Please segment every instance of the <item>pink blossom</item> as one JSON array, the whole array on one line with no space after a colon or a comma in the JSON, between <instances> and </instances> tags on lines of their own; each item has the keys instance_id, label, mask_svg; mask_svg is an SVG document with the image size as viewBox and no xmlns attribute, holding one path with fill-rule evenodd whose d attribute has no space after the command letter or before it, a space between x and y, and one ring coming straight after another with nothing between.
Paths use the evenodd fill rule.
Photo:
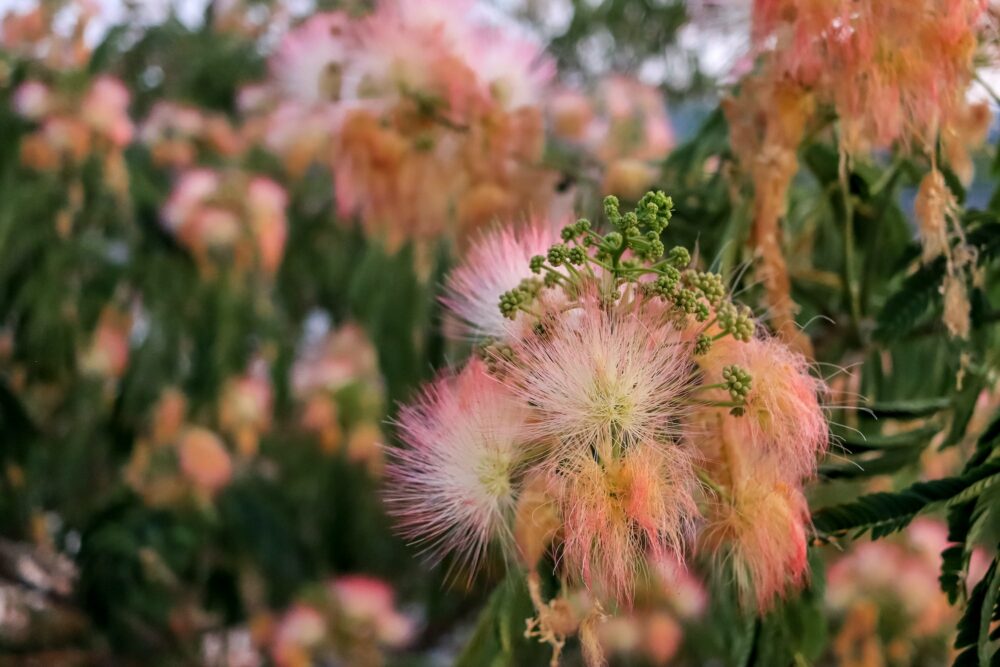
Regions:
<instances>
[{"instance_id":1,"label":"pink blossom","mask_svg":"<svg viewBox=\"0 0 1000 667\"><path fill-rule=\"evenodd\" d=\"M130 143L134 134L134 126L128 115L128 108L130 101L130 93L121 81L109 76L101 76L94 81L81 103L80 112L81 116L94 130L103 135L115 146L121 148Z\"/></svg>"},{"instance_id":2,"label":"pink blossom","mask_svg":"<svg viewBox=\"0 0 1000 667\"><path fill-rule=\"evenodd\" d=\"M415 629L413 620L396 609L395 594L392 588L384 580L362 575L350 575L336 578L331 585L331 590L342 612L354 622L371 625L379 642L390 647L399 647L405 645L413 636Z\"/></svg>"},{"instance_id":3,"label":"pink blossom","mask_svg":"<svg viewBox=\"0 0 1000 667\"><path fill-rule=\"evenodd\" d=\"M310 105L333 102L340 98L345 65L352 51L358 48L352 41L350 20L345 12L327 12L313 15L303 23L286 34L270 62L271 72L285 97Z\"/></svg>"},{"instance_id":4,"label":"pink blossom","mask_svg":"<svg viewBox=\"0 0 1000 667\"><path fill-rule=\"evenodd\" d=\"M232 462L229 454L220 438L214 433L206 429L193 427L185 431L178 444L178 453L181 471L197 488L211 494L216 493L228 484L232 475Z\"/></svg>"},{"instance_id":5,"label":"pink blossom","mask_svg":"<svg viewBox=\"0 0 1000 667\"><path fill-rule=\"evenodd\" d=\"M46 85L36 81L27 81L19 86L14 94L13 105L16 112L23 117L32 120L38 120L50 111L52 103L52 93Z\"/></svg>"},{"instance_id":6,"label":"pink blossom","mask_svg":"<svg viewBox=\"0 0 1000 667\"><path fill-rule=\"evenodd\" d=\"M506 338L513 324L499 312L499 299L503 293L517 287L522 280L535 277L529 267L531 256L546 254L548 248L559 241L555 226L538 219L527 226L516 228L502 226L484 234L471 246L460 265L450 273L443 302L458 321L451 333L480 338Z\"/></svg>"},{"instance_id":7,"label":"pink blossom","mask_svg":"<svg viewBox=\"0 0 1000 667\"><path fill-rule=\"evenodd\" d=\"M404 535L422 545L436 561L451 551L458 557L457 566L467 568L470 576L486 557L487 546L496 539L508 549L513 540L508 523L513 513L520 466L526 458L524 430L527 412L501 384L488 375L480 362L473 361L458 375L444 375L423 391L415 403L402 409L399 419L400 434L408 447L389 450L387 501Z\"/></svg>"},{"instance_id":8,"label":"pink blossom","mask_svg":"<svg viewBox=\"0 0 1000 667\"><path fill-rule=\"evenodd\" d=\"M674 447L683 435L678 421L687 413L687 398L695 380L688 344L674 328L660 326L657 311L641 302L605 311L592 299L588 299L579 309L546 324L546 336L526 336L513 350L518 362L507 369L512 387L520 399L532 405L537 416L529 426L533 437L566 456L593 450L608 460L612 449L626 450L635 444Z\"/></svg>"}]
</instances>

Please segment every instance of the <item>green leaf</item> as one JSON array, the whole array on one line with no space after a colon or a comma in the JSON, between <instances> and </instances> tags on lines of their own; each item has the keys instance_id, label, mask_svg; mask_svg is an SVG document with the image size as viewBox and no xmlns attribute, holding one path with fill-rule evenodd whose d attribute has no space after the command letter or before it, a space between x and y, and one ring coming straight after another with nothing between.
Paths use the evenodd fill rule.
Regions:
<instances>
[{"instance_id":1,"label":"green leaf","mask_svg":"<svg viewBox=\"0 0 1000 667\"><path fill-rule=\"evenodd\" d=\"M867 406L866 411L860 414L864 415L867 411L877 419L889 418L902 419L912 419L930 416L949 407L951 403L951 397L933 397L931 398L920 398L888 402L880 402Z\"/></svg>"},{"instance_id":2,"label":"green leaf","mask_svg":"<svg viewBox=\"0 0 1000 667\"><path fill-rule=\"evenodd\" d=\"M963 614L958 624L954 647L961 651L952 667L973 667L990 663L982 660L985 642L989 640L989 628L993 610L997 599L997 587L1000 583L1000 579L997 575L997 561L995 558L984 577L974 588L968 600Z\"/></svg>"},{"instance_id":3,"label":"green leaf","mask_svg":"<svg viewBox=\"0 0 1000 667\"><path fill-rule=\"evenodd\" d=\"M925 482L918 482L901 491L893 493L883 492L864 496L853 502L821 509L813 515L813 523L818 534L830 536L852 533L857 537L870 530L874 540L902 529L919 514L950 507L973 499L984 491L1000 481L1000 461L993 460L960 476Z\"/></svg>"},{"instance_id":4,"label":"green leaf","mask_svg":"<svg viewBox=\"0 0 1000 667\"><path fill-rule=\"evenodd\" d=\"M512 569L492 593L478 620L471 636L455 663L455 667L510 667L523 664L539 664L538 646L529 646L523 635L526 620L532 616L534 612L527 590L526 582L520 570Z\"/></svg>"}]
</instances>

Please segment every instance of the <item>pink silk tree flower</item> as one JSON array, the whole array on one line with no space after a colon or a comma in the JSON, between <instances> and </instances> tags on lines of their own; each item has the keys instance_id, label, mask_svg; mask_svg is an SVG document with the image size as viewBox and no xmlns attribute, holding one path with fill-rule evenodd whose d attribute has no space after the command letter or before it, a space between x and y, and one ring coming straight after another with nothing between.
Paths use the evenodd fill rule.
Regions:
<instances>
[{"instance_id":1,"label":"pink silk tree flower","mask_svg":"<svg viewBox=\"0 0 1000 667\"><path fill-rule=\"evenodd\" d=\"M402 410L399 419L399 431L407 447L389 450L387 501L403 535L422 546L435 562L452 552L456 557L454 569L467 571L470 578L484 560L491 542L498 541L505 550L514 543L509 521L513 515L521 465L529 455L525 435L526 410L504 386L488 375L482 362L473 361L458 375L445 374L425 389L415 402Z\"/></svg>"}]
</instances>

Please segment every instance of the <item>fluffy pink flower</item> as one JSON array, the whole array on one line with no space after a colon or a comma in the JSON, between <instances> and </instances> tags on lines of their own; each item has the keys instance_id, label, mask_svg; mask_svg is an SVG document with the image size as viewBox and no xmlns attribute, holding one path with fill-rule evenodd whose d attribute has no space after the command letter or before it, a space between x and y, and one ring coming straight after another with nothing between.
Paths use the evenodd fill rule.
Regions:
<instances>
[{"instance_id":1,"label":"fluffy pink flower","mask_svg":"<svg viewBox=\"0 0 1000 667\"><path fill-rule=\"evenodd\" d=\"M391 647L399 647L405 645L413 636L415 629L413 619L397 611L394 591L384 580L362 575L350 575L336 578L331 584L330 589L340 609L351 621L371 626L379 643Z\"/></svg>"},{"instance_id":2,"label":"fluffy pink flower","mask_svg":"<svg viewBox=\"0 0 1000 667\"><path fill-rule=\"evenodd\" d=\"M710 555L720 570L728 567L742 604L755 607L762 612L768 609L776 598L803 582L808 573L807 546L808 506L800 491L782 482L769 481L765 470L760 476L741 480L726 488L723 495L712 497L707 508L704 527L700 535L699 546L703 553Z\"/></svg>"},{"instance_id":3,"label":"fluffy pink flower","mask_svg":"<svg viewBox=\"0 0 1000 667\"><path fill-rule=\"evenodd\" d=\"M692 533L697 510L693 497L695 475L686 450L678 446L663 447L642 442L629 447L621 457L599 461L588 451L580 452L557 477L557 491L563 519L563 539L561 553L565 570L599 594L627 605L632 600L636 572L644 566L647 558L680 558L685 543Z\"/></svg>"},{"instance_id":4,"label":"fluffy pink flower","mask_svg":"<svg viewBox=\"0 0 1000 667\"><path fill-rule=\"evenodd\" d=\"M333 102L340 98L345 64L353 48L350 33L350 19L345 12L327 12L314 15L286 34L270 61L270 69L284 97L309 105Z\"/></svg>"},{"instance_id":5,"label":"fluffy pink flower","mask_svg":"<svg viewBox=\"0 0 1000 667\"><path fill-rule=\"evenodd\" d=\"M178 444L178 453L181 471L196 487L210 494L216 493L228 484L232 475L232 464L230 456L221 439L213 432L203 428L189 428L184 432Z\"/></svg>"},{"instance_id":6,"label":"fluffy pink flower","mask_svg":"<svg viewBox=\"0 0 1000 667\"><path fill-rule=\"evenodd\" d=\"M462 46L463 55L484 88L501 108L509 110L538 105L543 101L556 74L555 61L545 53L538 41L513 33L510 28L503 29L493 26L484 26L473 32Z\"/></svg>"},{"instance_id":7,"label":"fluffy pink flower","mask_svg":"<svg viewBox=\"0 0 1000 667\"><path fill-rule=\"evenodd\" d=\"M396 516L402 533L425 547L436 561L449 552L457 554L459 567L466 567L471 575L484 558L490 542L497 539L506 547L512 542L509 521L513 514L520 466L528 455L525 445L525 423L527 412L501 384L487 374L482 363L473 360L458 376L445 375L428 387L413 404L403 409L399 419L400 435L409 447L389 451L391 459L387 472L390 483L386 495L391 512Z\"/></svg>"},{"instance_id":8,"label":"fluffy pink flower","mask_svg":"<svg viewBox=\"0 0 1000 667\"><path fill-rule=\"evenodd\" d=\"M828 426L818 397L825 385L810 374L807 360L776 339L754 339L744 344L727 338L716 342L707 354L699 358L705 371L705 384L723 383L722 375L724 367L734 364L749 372L752 378L752 387L746 399L745 413L741 418L725 415L726 427L731 429L740 446L753 448L767 454L787 474L786 479L792 482L814 473L818 459L828 447ZM715 398L726 400L727 395L723 389L713 393Z\"/></svg>"},{"instance_id":9,"label":"fluffy pink flower","mask_svg":"<svg viewBox=\"0 0 1000 667\"><path fill-rule=\"evenodd\" d=\"M252 370L244 375L231 379L225 384L219 407L219 423L221 430L235 440L239 452L248 456L256 453L259 437L271 428L273 395L265 364L257 364Z\"/></svg>"},{"instance_id":10,"label":"fluffy pink flower","mask_svg":"<svg viewBox=\"0 0 1000 667\"><path fill-rule=\"evenodd\" d=\"M276 629L271 648L271 656L278 667L296 667L311 663L310 654L312 649L324 641L327 636L327 620L319 610L312 606L300 603L294 606L283 615Z\"/></svg>"},{"instance_id":11,"label":"fluffy pink flower","mask_svg":"<svg viewBox=\"0 0 1000 667\"><path fill-rule=\"evenodd\" d=\"M44 116L50 111L52 103L52 94L47 86L37 81L27 81L19 86L14 94L13 105L16 112L23 117L32 120L38 120Z\"/></svg>"},{"instance_id":12,"label":"fluffy pink flower","mask_svg":"<svg viewBox=\"0 0 1000 667\"><path fill-rule=\"evenodd\" d=\"M507 226L498 227L483 235L471 246L460 265L449 274L443 302L459 322L451 333L479 338L505 338L515 326L501 314L498 301L503 293L517 287L523 279L536 277L529 268L529 260L536 255L544 255L551 246L560 240L555 226L536 219L529 225L518 229Z\"/></svg>"},{"instance_id":13,"label":"fluffy pink flower","mask_svg":"<svg viewBox=\"0 0 1000 667\"><path fill-rule=\"evenodd\" d=\"M101 134L114 145L120 148L124 147L131 141L134 134L134 126L128 115L128 108L130 101L130 93L121 80L108 76L101 76L94 81L81 103L79 112L82 118L97 132Z\"/></svg>"},{"instance_id":14,"label":"fluffy pink flower","mask_svg":"<svg viewBox=\"0 0 1000 667\"><path fill-rule=\"evenodd\" d=\"M168 229L175 234L179 233L191 218L192 214L201 206L203 202L213 196L221 186L221 179L218 173L209 169L200 168L185 172L180 178L176 184L162 211L162 217Z\"/></svg>"},{"instance_id":15,"label":"fluffy pink flower","mask_svg":"<svg viewBox=\"0 0 1000 667\"><path fill-rule=\"evenodd\" d=\"M546 323L547 330L543 336L526 336L515 348L516 361L507 369L511 383L520 399L532 405L537 416L529 426L534 437L558 452L556 458L593 451L606 461L615 453L643 443L674 447L682 435L679 419L687 413L687 399L695 381L689 344L674 327L664 326L656 309L641 302L630 305L622 304L612 310L601 309L594 299L587 299L580 308L566 313L559 319Z\"/></svg>"}]
</instances>

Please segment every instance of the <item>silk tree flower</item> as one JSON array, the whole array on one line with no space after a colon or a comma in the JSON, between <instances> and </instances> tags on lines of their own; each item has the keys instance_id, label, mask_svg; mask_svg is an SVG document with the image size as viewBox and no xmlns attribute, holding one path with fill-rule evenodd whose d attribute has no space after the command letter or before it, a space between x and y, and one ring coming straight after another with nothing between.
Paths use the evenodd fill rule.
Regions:
<instances>
[{"instance_id":1,"label":"silk tree flower","mask_svg":"<svg viewBox=\"0 0 1000 667\"><path fill-rule=\"evenodd\" d=\"M399 431L409 447L389 450L387 502L403 534L421 544L436 562L450 552L456 555L455 567L466 570L470 578L485 559L490 542L498 542L504 550L511 548L512 536L508 522L514 511L516 488L520 481L520 468L530 454L525 436L526 410L504 386L488 375L482 362L472 361L458 376L445 375L426 388L414 404L404 408L399 417Z\"/></svg>"},{"instance_id":2,"label":"silk tree flower","mask_svg":"<svg viewBox=\"0 0 1000 667\"><path fill-rule=\"evenodd\" d=\"M445 304L475 338L491 329L500 338L480 339L477 354L459 374L442 377L402 412L399 434L408 447L393 452L388 498L403 534L436 554L456 550L465 564L479 562L489 540L516 541L523 565L537 568L549 553L562 586L586 591L594 603L573 624L552 628L554 603L542 600L535 570L528 575L536 617L528 621L529 635L551 645L557 660L568 633L578 632L589 664L599 664L601 649L594 630L599 618L631 608L640 584L670 587L697 544L713 575L734 582L743 605L764 609L807 579L806 538L810 521L801 487L826 447L826 425L818 397L823 385L811 377L805 360L775 340L761 337L748 308L733 305L721 276L692 268L690 252L680 246L667 251L660 237L670 221L672 201L660 191L642 196L634 210L623 213L615 196L604 199L610 231L598 233L587 219L563 227L556 242L526 259L527 275L514 259L530 254L540 238L499 231L476 244L449 283ZM486 306L492 300L507 323L493 319ZM686 613L697 613L697 599L686 602ZM676 563L669 578L664 563Z\"/></svg>"},{"instance_id":3,"label":"silk tree flower","mask_svg":"<svg viewBox=\"0 0 1000 667\"><path fill-rule=\"evenodd\" d=\"M319 608L305 603L298 603L285 612L279 621L271 642L270 653L277 667L298 667L312 663L312 653L319 648L322 643L328 639L329 630L328 621Z\"/></svg>"},{"instance_id":4,"label":"silk tree flower","mask_svg":"<svg viewBox=\"0 0 1000 667\"><path fill-rule=\"evenodd\" d=\"M163 225L191 252L203 273L210 276L226 265L243 272L255 269L270 277L276 272L282 259L287 236L287 220L285 214L287 196L283 188L269 178L258 176L251 177L241 172L221 172L200 168L182 173L162 211ZM224 256L227 261L222 263L219 256Z\"/></svg>"},{"instance_id":5,"label":"silk tree flower","mask_svg":"<svg viewBox=\"0 0 1000 667\"><path fill-rule=\"evenodd\" d=\"M799 479L814 474L818 460L827 450L829 436L827 423L818 399L825 388L822 382L811 375L806 359L775 339L754 338L745 344L729 339L717 342L699 361L705 372L704 383L719 385L714 391L721 400L725 397L725 369L735 364L746 370L754 379L745 399L744 415L736 417L714 413L726 422L723 428L731 430L740 447L761 452L784 471L787 479L797 483Z\"/></svg>"},{"instance_id":6,"label":"silk tree flower","mask_svg":"<svg viewBox=\"0 0 1000 667\"><path fill-rule=\"evenodd\" d=\"M395 592L388 583L378 578L362 575L346 575L334 579L329 586L330 593L347 622L359 627L359 634L366 635L373 634L378 643L387 647L397 648L403 646L411 640L415 631L414 619L396 610Z\"/></svg>"},{"instance_id":7,"label":"silk tree flower","mask_svg":"<svg viewBox=\"0 0 1000 667\"><path fill-rule=\"evenodd\" d=\"M892 664L910 664L916 656L938 655L943 661L948 655L959 613L949 602L938 581L941 568L941 552L948 546L947 527L940 519L917 518L905 531L883 540L853 544L846 552L833 559L828 568L825 607L833 622L832 652L837 659L845 660L866 650L894 655L896 659ZM990 559L978 550L972 554L988 563Z\"/></svg>"},{"instance_id":8,"label":"silk tree flower","mask_svg":"<svg viewBox=\"0 0 1000 667\"><path fill-rule=\"evenodd\" d=\"M130 93L121 81L109 76L102 76L95 79L82 101L79 111L81 118L99 135L118 148L123 148L131 142L134 134L134 126L128 115L128 109L130 101Z\"/></svg>"},{"instance_id":9,"label":"silk tree flower","mask_svg":"<svg viewBox=\"0 0 1000 667\"><path fill-rule=\"evenodd\" d=\"M211 496L215 494L228 484L232 476L232 463L231 458L222 440L212 431L198 427L189 427L181 436L177 444L180 467L181 472L199 491Z\"/></svg>"},{"instance_id":10,"label":"silk tree flower","mask_svg":"<svg viewBox=\"0 0 1000 667\"><path fill-rule=\"evenodd\" d=\"M723 488L716 496L710 498L699 540L699 549L713 560L719 570L731 574L741 603L747 607L755 606L761 613L769 609L777 598L803 583L808 573L807 550L807 530L809 514L805 498L797 488L784 482L769 480L766 469L758 469L758 477L744 477Z\"/></svg>"},{"instance_id":11,"label":"silk tree flower","mask_svg":"<svg viewBox=\"0 0 1000 667\"><path fill-rule=\"evenodd\" d=\"M127 190L128 178L122 152L133 140L134 126L128 114L130 93L121 81L106 75L94 79L86 90L52 88L35 81L28 81L21 85L14 97L15 110L25 118L38 124L38 128L23 137L20 148L22 164L41 171L53 171L61 168L78 167L91 158L99 159L103 166L104 181L112 192L124 196Z\"/></svg>"},{"instance_id":12,"label":"silk tree flower","mask_svg":"<svg viewBox=\"0 0 1000 667\"><path fill-rule=\"evenodd\" d=\"M602 79L588 97L577 91L565 90L551 97L547 105L547 111L553 130L557 136L582 149L599 165L603 174L602 191L619 194L636 201L654 181L658 170L657 163L667 157L675 142L674 133L662 92L624 75L616 74Z\"/></svg>"},{"instance_id":13,"label":"silk tree flower","mask_svg":"<svg viewBox=\"0 0 1000 667\"><path fill-rule=\"evenodd\" d=\"M159 165L182 169L192 167L201 153L230 157L238 156L244 148L242 139L224 115L206 113L198 108L169 101L159 101L152 108L139 129L139 140L149 148L154 162Z\"/></svg>"},{"instance_id":14,"label":"silk tree flower","mask_svg":"<svg viewBox=\"0 0 1000 667\"><path fill-rule=\"evenodd\" d=\"M244 456L253 456L257 450L260 437L268 431L271 425L273 396L266 365L260 360L244 375L232 378L225 383L219 405L219 429L233 439L240 454Z\"/></svg>"},{"instance_id":15,"label":"silk tree flower","mask_svg":"<svg viewBox=\"0 0 1000 667\"><path fill-rule=\"evenodd\" d=\"M636 573L645 566L647 558L681 557L685 543L692 535L697 508L693 496L696 480L687 452L679 447L663 447L639 443L627 449L620 457L597 460L586 450L580 453L557 473L557 495L563 518L563 539L560 554L566 571L603 596L630 604L635 586Z\"/></svg>"},{"instance_id":16,"label":"silk tree flower","mask_svg":"<svg viewBox=\"0 0 1000 667\"><path fill-rule=\"evenodd\" d=\"M308 107L340 100L344 68L351 50L356 47L351 37L351 19L343 12L325 12L314 15L285 35L269 63L272 75L283 97Z\"/></svg>"},{"instance_id":17,"label":"silk tree flower","mask_svg":"<svg viewBox=\"0 0 1000 667\"><path fill-rule=\"evenodd\" d=\"M132 315L110 304L102 309L89 346L82 351L79 363L84 374L103 379L120 379L127 369L130 353L130 337L132 329Z\"/></svg>"},{"instance_id":18,"label":"silk tree flower","mask_svg":"<svg viewBox=\"0 0 1000 667\"><path fill-rule=\"evenodd\" d=\"M303 344L292 370L291 381L293 395L301 410L299 422L301 428L317 437L324 452L330 454L338 451L344 443L348 459L365 463L373 473L381 469L384 448L377 446L383 439L377 423L384 413L384 388L374 347L363 329L354 323L346 323Z\"/></svg>"},{"instance_id":19,"label":"silk tree flower","mask_svg":"<svg viewBox=\"0 0 1000 667\"><path fill-rule=\"evenodd\" d=\"M52 93L48 86L37 81L26 81L17 88L13 97L13 106L15 111L24 118L31 120L37 120L45 116L51 108L52 102Z\"/></svg>"},{"instance_id":20,"label":"silk tree flower","mask_svg":"<svg viewBox=\"0 0 1000 667\"><path fill-rule=\"evenodd\" d=\"M674 447L682 436L680 420L688 411L687 398L696 381L688 345L677 330L659 325L660 312L640 303L606 310L589 297L572 316L546 321L546 334L520 340L514 349L515 361L504 368L508 381L522 401L532 404L536 417L528 426L534 438L554 448L558 459L595 451L604 460L633 446L648 445Z\"/></svg>"},{"instance_id":21,"label":"silk tree flower","mask_svg":"<svg viewBox=\"0 0 1000 667\"><path fill-rule=\"evenodd\" d=\"M366 232L394 251L410 239L423 246L445 235L462 240L494 219L547 209L558 177L541 166L545 133L540 105L554 73L553 63L533 40L475 17L475 3L464 0L381 0L370 14L353 17L343 13L320 14L288 33L271 61L272 87L260 109L267 117L251 130L284 160L291 174L302 174L311 163L327 161L333 174L338 215L347 222L359 219Z\"/></svg>"},{"instance_id":22,"label":"silk tree flower","mask_svg":"<svg viewBox=\"0 0 1000 667\"><path fill-rule=\"evenodd\" d=\"M483 234L470 248L460 264L449 274L442 302L455 317L450 333L455 337L489 338L504 339L512 329L511 322L500 313L497 305L502 294L517 287L521 281L534 277L528 265L531 257L545 253L559 238L555 226L541 219L535 219L529 225L518 228L503 226Z\"/></svg>"}]
</instances>

